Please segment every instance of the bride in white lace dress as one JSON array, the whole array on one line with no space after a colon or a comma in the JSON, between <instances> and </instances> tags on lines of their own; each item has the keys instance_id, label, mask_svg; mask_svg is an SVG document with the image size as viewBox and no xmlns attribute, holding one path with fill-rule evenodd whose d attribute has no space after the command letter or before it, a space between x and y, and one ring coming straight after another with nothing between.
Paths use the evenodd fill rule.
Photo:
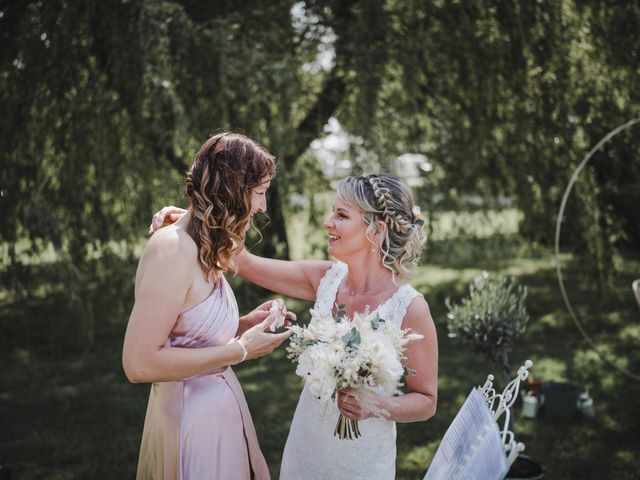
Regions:
<instances>
[{"instance_id":1,"label":"bride in white lace dress","mask_svg":"<svg viewBox=\"0 0 640 480\"><path fill-rule=\"evenodd\" d=\"M405 281L408 270L419 260L425 240L421 221L414 212L413 200L409 187L395 176L383 174L347 178L339 185L332 212L324 223L328 236L328 252L340 262L314 261L282 261L267 259L244 253L238 259L239 275L266 288L288 296L316 301L315 308L323 312L335 311L336 305L343 304L348 317L367 308L377 311L382 318L424 335L424 339L410 344L406 353L408 367L416 370L416 375L407 378L407 393L399 397L374 396L375 403L389 414L386 418L375 418L346 391L340 394L337 404L320 402L304 387L294 416L282 459L280 480L395 479L396 422L413 422L427 420L435 414L437 397L437 365L438 357L436 333L426 300ZM341 440L333 435L339 412L350 418L358 420L361 436L354 440Z\"/></svg>"},{"instance_id":2,"label":"bride in white lace dress","mask_svg":"<svg viewBox=\"0 0 640 480\"><path fill-rule=\"evenodd\" d=\"M267 259L244 252L236 258L239 275L270 290L292 297L315 301L315 308L325 312L334 310L341 303L349 317L368 308L377 311L381 317L423 335L424 339L410 343L406 352L406 365L417 373L407 378L406 394L398 397L388 397L372 393L372 400L379 409L389 414L384 418L376 418L345 390L340 393L337 404L319 402L305 386L302 392L293 419L283 455L279 480L391 480L395 478L396 440L396 422L414 422L427 420L435 414L437 399L438 350L436 333L427 302L407 281L408 270L419 261L426 238L419 215L414 210L414 201L409 187L397 177L387 174L347 177L339 184L331 215L323 222L328 234L328 251L338 262L312 260L290 261ZM361 436L354 440L341 440L333 435L339 413L358 421ZM165 216L176 212L175 207L166 207L154 217L154 224L161 225Z\"/></svg>"}]
</instances>

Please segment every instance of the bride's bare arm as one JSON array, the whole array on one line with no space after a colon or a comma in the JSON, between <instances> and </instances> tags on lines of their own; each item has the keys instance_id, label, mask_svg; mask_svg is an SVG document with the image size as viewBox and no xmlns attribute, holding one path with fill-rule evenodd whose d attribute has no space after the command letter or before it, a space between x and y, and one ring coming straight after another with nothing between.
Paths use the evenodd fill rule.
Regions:
<instances>
[{"instance_id":1,"label":"bride's bare arm","mask_svg":"<svg viewBox=\"0 0 640 480\"><path fill-rule=\"evenodd\" d=\"M319 283L324 274L331 265L331 262L310 260L306 261L286 261L263 258L244 251L233 259L238 267L237 274L251 282L273 291L288 296L308 300L314 300ZM167 206L156 213L153 217L149 230L150 235L161 229L163 225L171 224L187 211L173 206Z\"/></svg>"},{"instance_id":2,"label":"bride's bare arm","mask_svg":"<svg viewBox=\"0 0 640 480\"><path fill-rule=\"evenodd\" d=\"M437 404L438 365L438 346L436 329L427 303L423 297L419 297L410 305L401 328L409 328L414 332L423 335L423 339L409 343L406 354L406 366L416 371L415 375L407 376L407 394L403 396L394 398L388 409L393 420L397 422L411 422L427 420L435 415Z\"/></svg>"},{"instance_id":3,"label":"bride's bare arm","mask_svg":"<svg viewBox=\"0 0 640 480\"><path fill-rule=\"evenodd\" d=\"M313 260L291 261L270 259L251 254L245 251L233 258L238 267L238 275L253 283L283 295L306 300L315 300L317 288L321 279L331 265L331 261Z\"/></svg>"}]
</instances>

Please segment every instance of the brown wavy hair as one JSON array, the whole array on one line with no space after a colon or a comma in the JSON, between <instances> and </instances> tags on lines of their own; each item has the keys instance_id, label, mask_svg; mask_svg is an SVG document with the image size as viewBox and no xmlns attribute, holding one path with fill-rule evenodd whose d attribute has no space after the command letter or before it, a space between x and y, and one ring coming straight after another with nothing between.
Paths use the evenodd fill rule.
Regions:
<instances>
[{"instance_id":1,"label":"brown wavy hair","mask_svg":"<svg viewBox=\"0 0 640 480\"><path fill-rule=\"evenodd\" d=\"M198 247L198 261L207 279L215 279L219 272L230 270L232 256L242 251L244 246L245 234L251 221L251 190L275 175L275 157L257 143L245 136L237 133L224 132L213 136L206 141L197 153L194 162L185 179L186 194L189 200L191 210L188 231Z\"/></svg>"}]
</instances>

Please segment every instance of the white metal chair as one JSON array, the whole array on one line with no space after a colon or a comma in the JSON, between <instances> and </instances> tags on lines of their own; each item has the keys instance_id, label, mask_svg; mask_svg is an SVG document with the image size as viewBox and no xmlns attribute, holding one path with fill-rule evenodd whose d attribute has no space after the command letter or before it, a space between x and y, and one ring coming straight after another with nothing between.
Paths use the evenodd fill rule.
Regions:
<instances>
[{"instance_id":1,"label":"white metal chair","mask_svg":"<svg viewBox=\"0 0 640 480\"><path fill-rule=\"evenodd\" d=\"M473 389L446 432L423 480L502 480L517 457L525 448L524 444L516 441L513 433L509 429L511 418L511 408L516 400L521 382L527 379L532 362L528 359L518 370L516 377L510 382L501 393L497 393L493 386L493 375L489 375L484 385Z\"/></svg>"}]
</instances>

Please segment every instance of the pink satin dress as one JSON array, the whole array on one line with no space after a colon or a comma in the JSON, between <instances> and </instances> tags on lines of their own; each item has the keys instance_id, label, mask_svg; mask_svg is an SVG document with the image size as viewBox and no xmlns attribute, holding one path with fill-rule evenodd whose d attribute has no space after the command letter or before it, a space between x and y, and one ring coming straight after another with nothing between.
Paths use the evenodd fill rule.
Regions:
<instances>
[{"instance_id":1,"label":"pink satin dress","mask_svg":"<svg viewBox=\"0 0 640 480\"><path fill-rule=\"evenodd\" d=\"M157 382L152 384L144 426L137 473L137 480L199 480L212 479L227 480L270 479L268 468L259 446L254 426L240 385L230 366L175 382ZM238 327L238 309L234 294L225 278L222 276L209 296L199 304L180 314L166 344L170 347L200 348L227 344L234 336Z\"/></svg>"}]
</instances>

